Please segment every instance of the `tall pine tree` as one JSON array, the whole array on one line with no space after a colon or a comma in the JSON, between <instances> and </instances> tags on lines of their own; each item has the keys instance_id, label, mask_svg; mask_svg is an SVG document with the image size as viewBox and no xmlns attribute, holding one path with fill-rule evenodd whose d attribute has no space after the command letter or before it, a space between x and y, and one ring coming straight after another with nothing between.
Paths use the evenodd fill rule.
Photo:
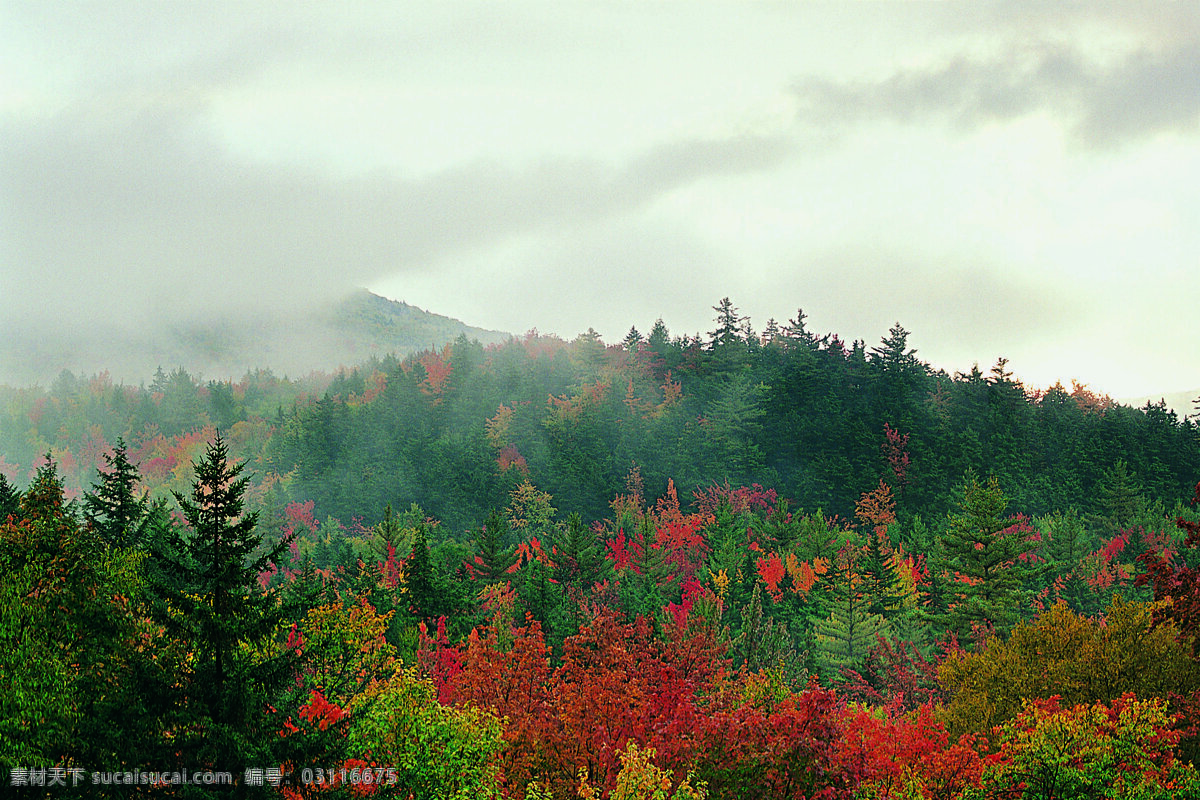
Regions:
<instances>
[{"instance_id":1,"label":"tall pine tree","mask_svg":"<svg viewBox=\"0 0 1200 800\"><path fill-rule=\"evenodd\" d=\"M871 599L863 593L862 554L858 547L848 542L832 560L825 579L829 586L829 616L815 621L814 632L817 665L830 677L837 677L846 669L859 669L871 649L875 647L880 637L890 635L890 629L884 617L870 610Z\"/></svg>"},{"instance_id":2,"label":"tall pine tree","mask_svg":"<svg viewBox=\"0 0 1200 800\"><path fill-rule=\"evenodd\" d=\"M109 471L98 471L99 482L93 485L93 491L84 494L84 518L104 542L113 546L124 547L139 544L143 537L149 520L147 494L137 495L137 485L139 478L138 468L129 461L125 441L119 438L112 454L105 453L104 458Z\"/></svg>"},{"instance_id":3,"label":"tall pine tree","mask_svg":"<svg viewBox=\"0 0 1200 800\"><path fill-rule=\"evenodd\" d=\"M477 558L471 566L478 581L486 585L508 580L508 572L518 560L513 546L505 547L505 541L509 536L510 531L508 523L494 508L490 513L485 523L476 535Z\"/></svg>"},{"instance_id":4,"label":"tall pine tree","mask_svg":"<svg viewBox=\"0 0 1200 800\"><path fill-rule=\"evenodd\" d=\"M945 559L942 566L956 579L947 586L948 611L939 621L958 636L980 638L993 632L1005 634L1019 619L1027 606L1024 585L1032 569L1023 557L1034 549L1030 527L1020 519L1006 515L1008 500L994 475L982 484L974 474L969 474L963 487L958 510L950 515L948 527L942 541Z\"/></svg>"},{"instance_id":5,"label":"tall pine tree","mask_svg":"<svg viewBox=\"0 0 1200 800\"><path fill-rule=\"evenodd\" d=\"M226 445L218 433L202 460L194 463L195 479L189 495L174 494L187 524L185 529L171 528L166 537L168 547L156 555L161 560L174 559L173 568L180 579L175 585L159 585L158 615L170 632L194 648L194 669L181 681L180 716L173 721L181 759L193 769L201 765L229 771L272 762L279 722L270 718L270 710L282 690L288 673L290 651L274 646L271 640L279 634L288 616L278 593L262 590L257 577L289 547L287 537L270 548L262 548L262 538L255 530L257 514L242 512L248 477L243 477L244 463L231 463Z\"/></svg>"},{"instance_id":6,"label":"tall pine tree","mask_svg":"<svg viewBox=\"0 0 1200 800\"><path fill-rule=\"evenodd\" d=\"M403 572L403 588L408 598L410 613L419 621L431 620L437 616L442 605L439 601L438 579L430 553L427 537L427 525L421 522L416 528L412 547Z\"/></svg>"},{"instance_id":7,"label":"tall pine tree","mask_svg":"<svg viewBox=\"0 0 1200 800\"><path fill-rule=\"evenodd\" d=\"M20 491L0 472L0 524L4 523L10 515L15 515L18 513L21 495Z\"/></svg>"},{"instance_id":8,"label":"tall pine tree","mask_svg":"<svg viewBox=\"0 0 1200 800\"><path fill-rule=\"evenodd\" d=\"M605 555L604 546L595 532L584 525L579 513L573 513L568 516L565 535L555 558L555 580L564 585L577 587L583 592L589 592L593 586L606 578L611 571L611 563Z\"/></svg>"}]
</instances>

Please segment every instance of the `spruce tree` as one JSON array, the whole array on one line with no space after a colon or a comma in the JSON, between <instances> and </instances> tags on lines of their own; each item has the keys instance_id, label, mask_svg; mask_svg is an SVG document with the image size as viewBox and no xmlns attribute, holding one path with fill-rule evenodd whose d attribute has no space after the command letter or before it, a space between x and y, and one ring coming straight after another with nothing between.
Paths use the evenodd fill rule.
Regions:
<instances>
[{"instance_id":1,"label":"spruce tree","mask_svg":"<svg viewBox=\"0 0 1200 800\"><path fill-rule=\"evenodd\" d=\"M1082 520L1075 509L1071 508L1065 512L1057 511L1040 520L1043 531L1043 551L1044 563L1041 580L1044 585L1056 587L1059 596L1075 611L1082 614L1094 614L1101 610L1101 598L1088 584L1081 573L1083 559L1096 550L1097 541L1086 529Z\"/></svg>"},{"instance_id":2,"label":"spruce tree","mask_svg":"<svg viewBox=\"0 0 1200 800\"><path fill-rule=\"evenodd\" d=\"M128 459L126 443L120 437L111 454L103 454L109 471L98 471L99 482L93 485L93 491L84 493L84 518L104 542L112 546L125 547L139 544L144 536L146 526L149 520L147 493L137 494L138 470Z\"/></svg>"},{"instance_id":3,"label":"spruce tree","mask_svg":"<svg viewBox=\"0 0 1200 800\"><path fill-rule=\"evenodd\" d=\"M678 597L678 589L674 566L668 561L668 551L655 545L656 532L652 519L646 516L638 524L640 546L631 549L632 553L631 563L632 569L623 575L622 588L623 597L633 604L629 609L632 616L638 613L657 620L664 606Z\"/></svg>"},{"instance_id":4,"label":"spruce tree","mask_svg":"<svg viewBox=\"0 0 1200 800\"><path fill-rule=\"evenodd\" d=\"M1024 583L1032 568L1021 558L1035 547L1029 536L1031 530L1019 520L1006 515L1008 500L994 475L982 484L974 474L968 474L957 511L950 515L948 528L943 538L945 568L949 574L959 578L947 587L948 611L940 621L952 632L963 638L985 636L991 632L1006 633L1020 619L1025 603Z\"/></svg>"},{"instance_id":5,"label":"spruce tree","mask_svg":"<svg viewBox=\"0 0 1200 800\"><path fill-rule=\"evenodd\" d=\"M242 476L245 463L231 463L226 445L218 433L201 460L194 463L195 478L189 495L174 493L186 523L186 534L179 528L168 528L164 551L156 554L161 561L169 559L182 587L159 584L158 617L175 636L191 645L195 655L194 670L182 680L181 717L175 720L180 757L193 769L201 765L229 771L272 762L279 723L268 715L286 680L289 654L266 644L280 632L288 615L277 592L266 592L258 584L258 575L279 559L289 543L288 538L263 551L256 528L257 514L242 512L248 479Z\"/></svg>"},{"instance_id":6,"label":"spruce tree","mask_svg":"<svg viewBox=\"0 0 1200 800\"><path fill-rule=\"evenodd\" d=\"M490 513L485 523L476 535L477 559L471 566L479 582L486 585L507 580L508 570L518 561L514 547L504 547L504 542L509 534L509 524L494 508Z\"/></svg>"},{"instance_id":7,"label":"spruce tree","mask_svg":"<svg viewBox=\"0 0 1200 800\"><path fill-rule=\"evenodd\" d=\"M709 333L709 348L715 350L721 347L745 341L743 329L744 323L748 322L748 317L742 316L729 298L725 297L712 309L718 313L714 320L717 324L717 328Z\"/></svg>"},{"instance_id":8,"label":"spruce tree","mask_svg":"<svg viewBox=\"0 0 1200 800\"><path fill-rule=\"evenodd\" d=\"M0 694L0 764L45 763L106 764L105 770L144 767L156 762L161 742L150 718L155 704L150 687L168 672L171 658L159 649L154 628L142 616L143 588L141 555L131 551L111 552L70 513L54 461L39 467L17 513L22 522L0 521L0 671L5 689ZM106 796L97 786L92 795Z\"/></svg>"},{"instance_id":9,"label":"spruce tree","mask_svg":"<svg viewBox=\"0 0 1200 800\"><path fill-rule=\"evenodd\" d=\"M1090 516L1089 521L1093 529L1103 538L1110 538L1133 526L1143 516L1149 503L1142 493L1142 486L1137 476L1123 459L1117 459L1111 467L1104 470L1095 488L1095 513Z\"/></svg>"},{"instance_id":10,"label":"spruce tree","mask_svg":"<svg viewBox=\"0 0 1200 800\"><path fill-rule=\"evenodd\" d=\"M386 504L383 520L371 529L371 536L370 541L372 548L381 560L386 560L391 556L402 557L404 550L403 546L405 530L401 518L395 515L391 503Z\"/></svg>"},{"instance_id":11,"label":"spruce tree","mask_svg":"<svg viewBox=\"0 0 1200 800\"><path fill-rule=\"evenodd\" d=\"M870 611L870 600L862 592L861 554L855 546L847 543L832 561L826 577L830 593L828 617L817 620L814 626L818 664L831 678L840 675L843 670L859 668L880 637L890 634L890 628L883 617Z\"/></svg>"},{"instance_id":12,"label":"spruce tree","mask_svg":"<svg viewBox=\"0 0 1200 800\"><path fill-rule=\"evenodd\" d=\"M537 620L540 624L549 642L557 648L561 648L564 627L569 616L564 606L566 602L563 586L551 580L552 570L538 559L534 557L526 563L516 576L516 587L519 611Z\"/></svg>"},{"instance_id":13,"label":"spruce tree","mask_svg":"<svg viewBox=\"0 0 1200 800\"><path fill-rule=\"evenodd\" d=\"M410 612L419 620L425 621L434 618L439 607L436 577L429 549L425 523L419 523L416 529L411 550L405 565L403 575L403 586L408 598Z\"/></svg>"},{"instance_id":14,"label":"spruce tree","mask_svg":"<svg viewBox=\"0 0 1200 800\"><path fill-rule=\"evenodd\" d=\"M19 509L21 492L0 472L0 524L4 523L10 515L16 515Z\"/></svg>"},{"instance_id":15,"label":"spruce tree","mask_svg":"<svg viewBox=\"0 0 1200 800\"><path fill-rule=\"evenodd\" d=\"M739 610L741 621L740 633L731 642L731 654L750 672L772 669L782 669L789 678L796 678L803 670L786 626L764 613L761 584L756 583L752 589L749 602Z\"/></svg>"},{"instance_id":16,"label":"spruce tree","mask_svg":"<svg viewBox=\"0 0 1200 800\"><path fill-rule=\"evenodd\" d=\"M604 580L610 571L610 563L605 554L603 546L595 532L584 526L582 519L578 513L573 513L568 516L565 537L556 557L555 578L560 584L576 587L585 592L590 590L592 586Z\"/></svg>"},{"instance_id":17,"label":"spruce tree","mask_svg":"<svg viewBox=\"0 0 1200 800\"><path fill-rule=\"evenodd\" d=\"M869 601L869 612L889 618L898 611L904 599L904 595L892 553L884 553L881 540L887 534L877 530L866 532L867 544L863 555L861 567L863 584L863 592Z\"/></svg>"},{"instance_id":18,"label":"spruce tree","mask_svg":"<svg viewBox=\"0 0 1200 800\"><path fill-rule=\"evenodd\" d=\"M45 463L37 468L34 478L19 498L17 516L28 520L41 519L70 518L73 522L77 517L75 501L66 500L62 487L62 482L58 475L58 467L49 452L45 456Z\"/></svg>"}]
</instances>

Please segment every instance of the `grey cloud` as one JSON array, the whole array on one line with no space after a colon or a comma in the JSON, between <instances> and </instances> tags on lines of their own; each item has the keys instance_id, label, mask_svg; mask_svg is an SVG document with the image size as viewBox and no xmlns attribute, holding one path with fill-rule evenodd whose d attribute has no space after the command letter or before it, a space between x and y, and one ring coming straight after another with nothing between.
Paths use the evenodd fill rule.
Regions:
<instances>
[{"instance_id":1,"label":"grey cloud","mask_svg":"<svg viewBox=\"0 0 1200 800\"><path fill-rule=\"evenodd\" d=\"M1195 130L1200 112L1200 42L1193 41L1181 48L1161 55L1141 53L1129 59L1089 94L1078 129L1089 141L1107 143L1165 130L1186 131Z\"/></svg>"},{"instance_id":2,"label":"grey cloud","mask_svg":"<svg viewBox=\"0 0 1200 800\"><path fill-rule=\"evenodd\" d=\"M1043 111L1066 120L1076 136L1092 146L1109 146L1166 131L1191 132L1200 120L1200 39L1193 38L1158 51L1142 50L1109 67L1096 66L1072 48L1047 44L1022 46L994 59L959 56L932 70L898 72L883 81L851 83L814 78L800 80L792 87L802 121L816 125L886 119L906 123L928 118L942 118L956 125L970 127L996 121L1007 121Z\"/></svg>"},{"instance_id":3,"label":"grey cloud","mask_svg":"<svg viewBox=\"0 0 1200 800\"><path fill-rule=\"evenodd\" d=\"M522 167L479 161L416 180L385 174L346 178L237 160L207 137L199 118L203 103L167 103L152 95L141 103L102 111L95 102L47 121L10 121L0 128L5 169L0 181L4 201L1 285L25 315L34 319L211 315L215 310L304 303L396 271L432 269L445 259L516 235L586 225L634 211L672 190L709 176L765 169L786 157L790 146L782 139L750 138L672 142L616 167L594 160L549 160Z\"/></svg>"}]
</instances>

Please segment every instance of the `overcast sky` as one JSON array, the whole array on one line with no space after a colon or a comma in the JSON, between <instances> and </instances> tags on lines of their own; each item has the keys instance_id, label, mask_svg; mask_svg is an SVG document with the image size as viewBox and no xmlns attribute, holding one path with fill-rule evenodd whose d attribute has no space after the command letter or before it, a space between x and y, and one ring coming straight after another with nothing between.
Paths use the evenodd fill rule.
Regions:
<instances>
[{"instance_id":1,"label":"overcast sky","mask_svg":"<svg viewBox=\"0 0 1200 800\"><path fill-rule=\"evenodd\" d=\"M0 4L0 308L10 327L78 325L104 319L149 326L165 318L239 312L268 299L297 306L359 286L484 328L574 336L592 326L610 343L661 318L675 335L710 331L716 302L727 295L757 329L805 310L811 330L875 344L899 321L922 359L953 372L1000 358L1030 387L1075 379L1118 397L1200 388L1196 311L1200 296L1200 12L1196 3L1142 4L590 3L37 2Z\"/></svg>"}]
</instances>

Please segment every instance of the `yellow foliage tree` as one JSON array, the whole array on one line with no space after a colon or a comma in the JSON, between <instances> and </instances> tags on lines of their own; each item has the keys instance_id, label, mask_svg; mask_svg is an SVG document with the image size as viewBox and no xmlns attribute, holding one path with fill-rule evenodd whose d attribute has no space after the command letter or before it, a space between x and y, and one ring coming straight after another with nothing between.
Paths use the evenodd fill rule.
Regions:
<instances>
[{"instance_id":1,"label":"yellow foliage tree","mask_svg":"<svg viewBox=\"0 0 1200 800\"><path fill-rule=\"evenodd\" d=\"M630 740L619 756L622 766L608 800L705 800L707 794L704 782L691 783L691 776L686 777L672 792L673 779L671 773L656 766L653 761L657 751L653 748L639 748L636 742ZM589 784L586 768L580 774L579 797L583 800L600 800L603 795L600 789Z\"/></svg>"},{"instance_id":2,"label":"yellow foliage tree","mask_svg":"<svg viewBox=\"0 0 1200 800\"><path fill-rule=\"evenodd\" d=\"M952 735L970 732L984 733L1017 715L1026 700L1059 696L1065 706L1110 702L1128 692L1144 698L1162 697L1200 687L1200 667L1176 639L1176 630L1170 625L1151 626L1154 604L1130 603L1116 598L1102 619L1078 615L1061 601L1035 620L1017 624L1008 640L992 639L979 652L950 655L940 667L938 677L951 698L940 712Z\"/></svg>"}]
</instances>

